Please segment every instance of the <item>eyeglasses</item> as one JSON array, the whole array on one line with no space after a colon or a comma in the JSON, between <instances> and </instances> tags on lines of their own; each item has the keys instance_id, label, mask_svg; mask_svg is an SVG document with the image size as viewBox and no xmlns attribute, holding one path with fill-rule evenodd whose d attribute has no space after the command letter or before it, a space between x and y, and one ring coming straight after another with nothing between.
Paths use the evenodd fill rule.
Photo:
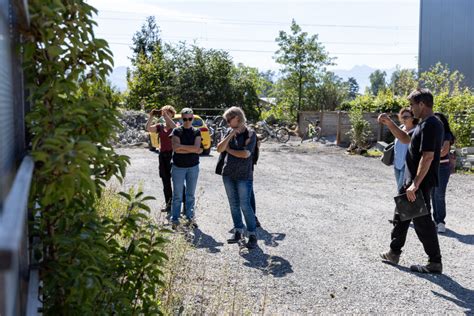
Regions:
<instances>
[{"instance_id":1,"label":"eyeglasses","mask_svg":"<svg viewBox=\"0 0 474 316\"><path fill-rule=\"evenodd\" d=\"M233 118L234 120L235 116L232 117L225 120L227 121L225 122L230 123L232 120Z\"/></svg>"},{"instance_id":2,"label":"eyeglasses","mask_svg":"<svg viewBox=\"0 0 474 316\"><path fill-rule=\"evenodd\" d=\"M408 119L412 118L412 116L402 116L401 118L405 120Z\"/></svg>"},{"instance_id":3,"label":"eyeglasses","mask_svg":"<svg viewBox=\"0 0 474 316\"><path fill-rule=\"evenodd\" d=\"M194 119L192 117L190 118L182 118L182 120L183 122L190 121L190 122Z\"/></svg>"}]
</instances>

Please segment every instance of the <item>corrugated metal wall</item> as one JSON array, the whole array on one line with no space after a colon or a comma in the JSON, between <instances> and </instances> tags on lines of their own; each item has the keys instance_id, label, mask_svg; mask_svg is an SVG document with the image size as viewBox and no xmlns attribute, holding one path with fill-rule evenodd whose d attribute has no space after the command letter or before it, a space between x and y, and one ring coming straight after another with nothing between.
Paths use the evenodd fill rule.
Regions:
<instances>
[{"instance_id":1,"label":"corrugated metal wall","mask_svg":"<svg viewBox=\"0 0 474 316\"><path fill-rule=\"evenodd\" d=\"M453 70L458 70L466 76L465 83L474 89L474 0L421 0L420 19L419 64L419 72L425 71L438 62L448 65Z\"/></svg>"},{"instance_id":2,"label":"corrugated metal wall","mask_svg":"<svg viewBox=\"0 0 474 316\"><path fill-rule=\"evenodd\" d=\"M19 42L19 36L17 32L15 16L11 0L0 0L0 125L1 129L0 136L0 212L1 212L4 199L9 190L19 163L23 157L25 153L24 101L23 82L20 57L18 54L17 45Z\"/></svg>"}]
</instances>

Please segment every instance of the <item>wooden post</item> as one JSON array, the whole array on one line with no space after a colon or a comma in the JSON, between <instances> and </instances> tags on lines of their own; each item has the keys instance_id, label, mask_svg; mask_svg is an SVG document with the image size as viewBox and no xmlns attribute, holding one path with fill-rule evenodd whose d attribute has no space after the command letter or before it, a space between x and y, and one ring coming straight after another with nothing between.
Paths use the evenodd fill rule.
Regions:
<instances>
[{"instance_id":1,"label":"wooden post","mask_svg":"<svg viewBox=\"0 0 474 316\"><path fill-rule=\"evenodd\" d=\"M341 111L338 111L337 114L337 128L336 141L336 145L340 145L341 141L341 134L342 130L341 125Z\"/></svg>"}]
</instances>

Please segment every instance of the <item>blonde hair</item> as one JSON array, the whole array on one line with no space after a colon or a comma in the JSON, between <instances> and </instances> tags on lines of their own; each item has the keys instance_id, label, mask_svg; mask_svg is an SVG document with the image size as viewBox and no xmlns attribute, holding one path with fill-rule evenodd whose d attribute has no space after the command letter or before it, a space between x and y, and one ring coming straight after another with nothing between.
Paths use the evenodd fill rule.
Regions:
<instances>
[{"instance_id":1,"label":"blonde hair","mask_svg":"<svg viewBox=\"0 0 474 316\"><path fill-rule=\"evenodd\" d=\"M167 111L172 113L173 115L173 117L176 113L176 111L174 107L170 105L166 105L162 107L161 110L163 111Z\"/></svg>"},{"instance_id":2,"label":"blonde hair","mask_svg":"<svg viewBox=\"0 0 474 316\"><path fill-rule=\"evenodd\" d=\"M244 112L241 108L234 106L225 111L223 115L224 119L228 120L234 118L232 117L237 117L239 118L239 122L243 124L246 124L246 117Z\"/></svg>"}]
</instances>

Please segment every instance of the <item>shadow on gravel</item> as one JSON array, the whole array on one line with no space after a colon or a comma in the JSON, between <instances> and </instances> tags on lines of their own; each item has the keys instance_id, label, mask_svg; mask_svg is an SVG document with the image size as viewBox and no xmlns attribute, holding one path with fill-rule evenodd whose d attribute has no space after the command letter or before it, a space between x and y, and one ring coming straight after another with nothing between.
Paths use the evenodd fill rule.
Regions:
<instances>
[{"instance_id":1,"label":"shadow on gravel","mask_svg":"<svg viewBox=\"0 0 474 316\"><path fill-rule=\"evenodd\" d=\"M275 247L279 245L278 241L283 241L286 236L286 234L282 233L271 233L266 230L262 228L257 229L259 230L257 235L259 240L262 240L266 246Z\"/></svg>"},{"instance_id":2,"label":"shadow on gravel","mask_svg":"<svg viewBox=\"0 0 474 316\"><path fill-rule=\"evenodd\" d=\"M455 238L459 241L466 244L473 245L474 245L474 235L463 235L456 232L450 229L446 229L446 233L442 234L442 236L450 237L451 238Z\"/></svg>"},{"instance_id":3,"label":"shadow on gravel","mask_svg":"<svg viewBox=\"0 0 474 316\"><path fill-rule=\"evenodd\" d=\"M219 242L215 240L212 236L208 235L203 232L198 228L197 228L195 229L194 230L194 236L193 245L197 248L206 248L208 252L213 253L217 253L221 251L218 247L225 245L221 242Z\"/></svg>"},{"instance_id":4,"label":"shadow on gravel","mask_svg":"<svg viewBox=\"0 0 474 316\"><path fill-rule=\"evenodd\" d=\"M248 252L240 252L241 257L248 261L243 263L246 266L257 269L261 271L266 275L270 274L275 277L285 277L288 273L293 273L292 266L289 261L281 257L277 256L272 256L265 254L261 248L258 247Z\"/></svg>"},{"instance_id":5,"label":"shadow on gravel","mask_svg":"<svg viewBox=\"0 0 474 316\"><path fill-rule=\"evenodd\" d=\"M474 315L474 290L470 289L464 287L447 275L443 274L427 274L412 272L408 267L398 266L393 266L401 271L409 273L413 275L427 280L437 285L443 289L447 292L451 293L455 297L450 297L436 291L432 291L435 296L442 298L456 304L460 307L466 309L465 314L468 315Z\"/></svg>"}]
</instances>

